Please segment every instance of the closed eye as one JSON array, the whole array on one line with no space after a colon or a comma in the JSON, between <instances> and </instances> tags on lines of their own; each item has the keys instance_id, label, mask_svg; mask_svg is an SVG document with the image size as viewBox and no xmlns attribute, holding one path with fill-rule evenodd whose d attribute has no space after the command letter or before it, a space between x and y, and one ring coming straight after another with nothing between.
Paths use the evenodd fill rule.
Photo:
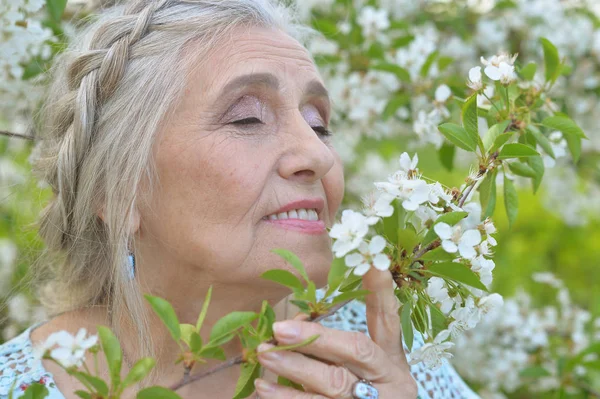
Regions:
<instances>
[{"instance_id":1,"label":"closed eye","mask_svg":"<svg viewBox=\"0 0 600 399\"><path fill-rule=\"evenodd\" d=\"M331 136L333 132L323 126L312 126L311 128L317 133L322 136Z\"/></svg>"},{"instance_id":2,"label":"closed eye","mask_svg":"<svg viewBox=\"0 0 600 399\"><path fill-rule=\"evenodd\" d=\"M257 123L262 124L263 122L259 119L255 117L249 117L247 118L246 118L238 120L231 122L232 124L239 125L244 125L255 124Z\"/></svg>"}]
</instances>

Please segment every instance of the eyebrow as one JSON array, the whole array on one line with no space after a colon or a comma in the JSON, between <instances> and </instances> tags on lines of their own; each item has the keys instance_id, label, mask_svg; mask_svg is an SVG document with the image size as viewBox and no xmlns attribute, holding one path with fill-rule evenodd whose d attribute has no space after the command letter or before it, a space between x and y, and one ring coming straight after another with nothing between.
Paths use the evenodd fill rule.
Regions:
<instances>
[{"instance_id":1,"label":"eyebrow","mask_svg":"<svg viewBox=\"0 0 600 399\"><path fill-rule=\"evenodd\" d=\"M252 74L242 75L235 78L226 84L224 88L222 89L220 97L223 97L226 93L234 91L246 86L257 86L264 85L274 90L278 90L280 86L279 81L276 76L270 73L254 73ZM327 90L319 80L311 80L305 87L303 93L305 96L316 97L324 97L329 101L329 94Z\"/></svg>"}]
</instances>

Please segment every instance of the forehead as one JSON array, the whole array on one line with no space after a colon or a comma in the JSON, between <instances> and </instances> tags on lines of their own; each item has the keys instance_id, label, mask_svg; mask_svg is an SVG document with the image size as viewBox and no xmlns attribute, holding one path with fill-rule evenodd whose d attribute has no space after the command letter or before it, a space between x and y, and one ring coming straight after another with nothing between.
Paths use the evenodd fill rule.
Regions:
<instances>
[{"instance_id":1,"label":"forehead","mask_svg":"<svg viewBox=\"0 0 600 399\"><path fill-rule=\"evenodd\" d=\"M194 72L193 85L199 88L199 92L206 93L215 93L237 76L252 73L272 73L282 82L281 91L289 90L289 84L303 86L307 81L316 80L323 82L308 51L296 40L282 31L272 29L253 27L248 28L242 27L235 29L231 36L217 44L204 61L199 69Z\"/></svg>"}]
</instances>

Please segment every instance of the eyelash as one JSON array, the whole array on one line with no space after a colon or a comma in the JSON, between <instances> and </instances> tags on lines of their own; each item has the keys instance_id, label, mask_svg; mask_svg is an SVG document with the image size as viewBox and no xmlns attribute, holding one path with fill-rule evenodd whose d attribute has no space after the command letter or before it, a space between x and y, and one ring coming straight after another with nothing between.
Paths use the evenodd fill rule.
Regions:
<instances>
[{"instance_id":1,"label":"eyelash","mask_svg":"<svg viewBox=\"0 0 600 399\"><path fill-rule=\"evenodd\" d=\"M242 125L260 124L264 123L257 118L255 117L249 117L231 122L232 124L237 125ZM323 126L312 126L311 128L317 133L325 137L331 136L333 134L331 130L328 129Z\"/></svg>"}]
</instances>

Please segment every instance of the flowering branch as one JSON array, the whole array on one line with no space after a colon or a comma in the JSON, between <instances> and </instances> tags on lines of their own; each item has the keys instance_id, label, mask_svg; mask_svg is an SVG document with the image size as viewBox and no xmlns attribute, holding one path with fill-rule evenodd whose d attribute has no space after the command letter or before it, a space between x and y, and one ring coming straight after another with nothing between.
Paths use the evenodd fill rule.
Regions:
<instances>
[{"instance_id":1,"label":"flowering branch","mask_svg":"<svg viewBox=\"0 0 600 399\"><path fill-rule=\"evenodd\" d=\"M193 375L189 375L189 372L178 382L170 386L169 389L176 391L184 386L228 368L243 363L245 360L243 355L239 355L226 361L216 365L200 373ZM349 303L355 299L348 299L350 300L343 301L334 305L325 313L313 318L309 317L306 321L313 322L318 322L332 315ZM274 338L266 342L273 345L277 345L277 342Z\"/></svg>"}]
</instances>

